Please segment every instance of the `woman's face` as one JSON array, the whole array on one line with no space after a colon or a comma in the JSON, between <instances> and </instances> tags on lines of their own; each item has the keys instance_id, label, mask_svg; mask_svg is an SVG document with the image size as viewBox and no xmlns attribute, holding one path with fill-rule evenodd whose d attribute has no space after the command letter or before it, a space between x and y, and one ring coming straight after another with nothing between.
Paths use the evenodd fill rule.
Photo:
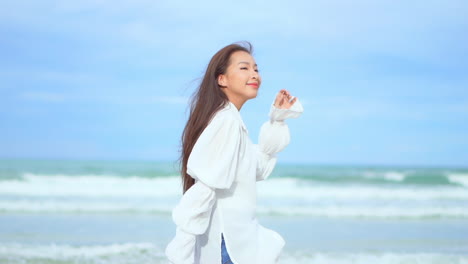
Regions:
<instances>
[{"instance_id":1,"label":"woman's face","mask_svg":"<svg viewBox=\"0 0 468 264\"><path fill-rule=\"evenodd\" d=\"M218 78L218 84L224 87L222 88L228 97L229 100L235 104L241 106L244 102L257 96L258 90L261 84L261 78L258 72L257 65L253 57L249 53L242 51L237 51L231 54L230 63L225 74L221 74Z\"/></svg>"}]
</instances>

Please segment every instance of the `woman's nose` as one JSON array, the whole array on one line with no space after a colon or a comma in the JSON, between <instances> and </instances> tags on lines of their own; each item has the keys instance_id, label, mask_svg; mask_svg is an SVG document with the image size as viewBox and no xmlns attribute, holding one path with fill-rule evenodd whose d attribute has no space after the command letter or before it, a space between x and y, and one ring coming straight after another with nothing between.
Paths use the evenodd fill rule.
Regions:
<instances>
[{"instance_id":1,"label":"woman's nose","mask_svg":"<svg viewBox=\"0 0 468 264\"><path fill-rule=\"evenodd\" d=\"M257 79L259 78L259 76L258 72L254 71L252 77L252 78Z\"/></svg>"}]
</instances>

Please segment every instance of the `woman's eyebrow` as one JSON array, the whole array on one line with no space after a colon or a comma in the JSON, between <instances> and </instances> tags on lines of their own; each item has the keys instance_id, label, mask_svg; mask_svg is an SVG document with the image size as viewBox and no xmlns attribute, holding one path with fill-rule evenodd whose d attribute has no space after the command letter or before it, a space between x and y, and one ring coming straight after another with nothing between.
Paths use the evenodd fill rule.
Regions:
<instances>
[{"instance_id":1,"label":"woman's eyebrow","mask_svg":"<svg viewBox=\"0 0 468 264\"><path fill-rule=\"evenodd\" d=\"M248 62L240 62L237 64L246 63L244 64L249 64L250 66L250 63ZM254 66L257 66L257 64L254 64Z\"/></svg>"}]
</instances>

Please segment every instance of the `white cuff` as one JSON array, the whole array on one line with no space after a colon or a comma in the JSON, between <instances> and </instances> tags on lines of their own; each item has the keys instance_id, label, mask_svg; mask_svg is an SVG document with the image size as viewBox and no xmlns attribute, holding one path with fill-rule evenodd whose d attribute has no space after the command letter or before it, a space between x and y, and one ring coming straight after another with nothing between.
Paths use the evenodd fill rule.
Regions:
<instances>
[{"instance_id":1,"label":"white cuff","mask_svg":"<svg viewBox=\"0 0 468 264\"><path fill-rule=\"evenodd\" d=\"M274 106L274 100L271 106L269 114L270 120L271 122L276 121L281 122L289 118L295 118L299 117L302 113L303 111L303 107L298 98L295 102L290 109L281 109Z\"/></svg>"}]
</instances>

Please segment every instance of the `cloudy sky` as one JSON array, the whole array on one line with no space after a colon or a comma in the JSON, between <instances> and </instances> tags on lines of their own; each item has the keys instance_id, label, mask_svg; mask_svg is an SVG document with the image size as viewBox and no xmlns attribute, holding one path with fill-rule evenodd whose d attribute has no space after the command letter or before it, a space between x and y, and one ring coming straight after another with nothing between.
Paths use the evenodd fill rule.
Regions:
<instances>
[{"instance_id":1,"label":"cloudy sky","mask_svg":"<svg viewBox=\"0 0 468 264\"><path fill-rule=\"evenodd\" d=\"M466 1L281 1L237 1L230 3L215 1L104 0L100 1L17 1L0 2L0 158L115 159L176 160L178 155L181 133L187 118L187 102L212 55L222 47L236 41L247 40L251 42L263 81L258 97L246 103L240 112L255 143L261 124L266 121L270 103L278 90L285 88L302 100L305 110L301 118L288 121L292 136L291 144L279 155L280 161L290 163L388 165L468 166L468 16L468 5Z\"/></svg>"}]
</instances>

